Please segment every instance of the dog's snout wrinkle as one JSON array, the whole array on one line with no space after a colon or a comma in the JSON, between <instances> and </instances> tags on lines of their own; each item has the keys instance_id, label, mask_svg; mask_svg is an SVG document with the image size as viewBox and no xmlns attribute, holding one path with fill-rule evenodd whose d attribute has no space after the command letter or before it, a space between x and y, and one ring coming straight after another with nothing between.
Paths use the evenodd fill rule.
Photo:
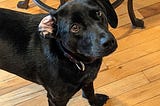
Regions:
<instances>
[{"instance_id":1,"label":"dog's snout wrinkle","mask_svg":"<svg viewBox=\"0 0 160 106\"><path fill-rule=\"evenodd\" d=\"M100 43L103 48L108 48L112 47L115 43L114 39L111 37L107 36L106 37L104 33L101 34Z\"/></svg>"},{"instance_id":2,"label":"dog's snout wrinkle","mask_svg":"<svg viewBox=\"0 0 160 106\"><path fill-rule=\"evenodd\" d=\"M109 48L113 46L114 44L114 40L110 40L104 43L103 44L102 46L105 48Z\"/></svg>"}]
</instances>

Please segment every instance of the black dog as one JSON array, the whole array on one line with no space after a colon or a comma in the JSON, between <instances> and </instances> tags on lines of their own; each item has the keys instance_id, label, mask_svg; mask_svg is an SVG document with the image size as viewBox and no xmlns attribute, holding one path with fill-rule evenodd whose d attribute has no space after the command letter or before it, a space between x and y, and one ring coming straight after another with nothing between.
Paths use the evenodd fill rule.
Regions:
<instances>
[{"instance_id":1,"label":"black dog","mask_svg":"<svg viewBox=\"0 0 160 106\"><path fill-rule=\"evenodd\" d=\"M48 40L41 37L37 29L40 22L41 22L42 18L46 16L46 14L39 14L35 15L17 12L11 10L1 9L0 10L0 68L17 75L21 77L31 81L44 86L47 91L48 100L50 106L65 106L69 100L76 92L82 88L83 92L83 97L87 98L91 106L102 106L108 100L108 96L100 94L94 94L93 82L96 77L102 61L102 57L106 56L113 52L117 48L117 44L115 39L111 33L108 30L107 26L108 22L114 29L117 25L117 17L115 12L108 0L71 0L63 5L55 11L50 13L54 22L52 26L54 30L52 34L44 35L48 36Z\"/></svg>"}]
</instances>

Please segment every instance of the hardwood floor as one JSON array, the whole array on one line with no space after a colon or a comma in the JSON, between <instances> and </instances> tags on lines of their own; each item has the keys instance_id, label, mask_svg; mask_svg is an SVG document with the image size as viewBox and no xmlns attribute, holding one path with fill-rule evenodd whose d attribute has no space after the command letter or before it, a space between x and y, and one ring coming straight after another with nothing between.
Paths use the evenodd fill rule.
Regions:
<instances>
[{"instance_id":1,"label":"hardwood floor","mask_svg":"<svg viewBox=\"0 0 160 106\"><path fill-rule=\"evenodd\" d=\"M160 0L134 0L134 7L137 17L143 19L145 23L145 29L132 29L129 18L127 13L126 6L127 0L123 4L116 9L118 16L119 22L118 28L114 29L110 28L111 32L114 34L118 41L119 46L116 52L107 57L103 58L103 63L97 78L94 83L96 92L106 94L110 96L110 100L104 106L159 106L160 100ZM0 106L47 106L46 91L40 86L25 80L15 75L6 72L0 69ZM26 10L16 8L16 5L19 0L0 0L0 8L6 8L24 12L33 13L33 14L45 12L39 8L32 2L30 2L30 8ZM68 106L89 106L86 100L81 97L81 90L69 101ZM43 0L51 6L56 7L58 6L59 2L58 0Z\"/></svg>"}]
</instances>

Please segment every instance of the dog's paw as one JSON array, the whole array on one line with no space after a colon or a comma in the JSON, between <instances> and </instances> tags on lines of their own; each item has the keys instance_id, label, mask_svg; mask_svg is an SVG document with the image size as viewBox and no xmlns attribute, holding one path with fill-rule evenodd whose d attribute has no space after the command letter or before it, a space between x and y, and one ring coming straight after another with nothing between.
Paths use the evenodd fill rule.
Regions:
<instances>
[{"instance_id":1,"label":"dog's paw","mask_svg":"<svg viewBox=\"0 0 160 106\"><path fill-rule=\"evenodd\" d=\"M107 95L101 94L95 94L96 98L96 104L90 106L102 106L106 103L109 98Z\"/></svg>"}]
</instances>

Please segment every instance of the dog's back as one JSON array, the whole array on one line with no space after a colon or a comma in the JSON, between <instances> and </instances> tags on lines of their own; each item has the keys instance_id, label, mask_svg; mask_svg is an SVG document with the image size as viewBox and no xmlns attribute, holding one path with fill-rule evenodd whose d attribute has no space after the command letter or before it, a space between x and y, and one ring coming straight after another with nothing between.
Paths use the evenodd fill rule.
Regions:
<instances>
[{"instance_id":1,"label":"dog's back","mask_svg":"<svg viewBox=\"0 0 160 106\"><path fill-rule=\"evenodd\" d=\"M0 9L0 55L0 68L25 78L35 77L37 75L33 75L35 74L37 70L33 70L39 66L36 64L42 65L42 63L40 64L37 62L41 62L44 58L42 57L41 50L41 46L40 42L39 37L36 33L37 31L38 25L40 21L45 15L45 14L34 15L25 13L18 12L10 10L4 9ZM37 79L35 78L30 78L33 79ZM32 71L34 72L29 72ZM25 75L23 76L20 75Z\"/></svg>"},{"instance_id":2,"label":"dog's back","mask_svg":"<svg viewBox=\"0 0 160 106\"><path fill-rule=\"evenodd\" d=\"M24 13L16 11L0 8L0 27L1 33L4 32L10 33L9 32L13 35L16 34L23 34L27 32L31 32L31 33L35 31L37 28L37 26L42 18L46 15L44 14L37 14L33 15L33 14Z\"/></svg>"}]
</instances>

